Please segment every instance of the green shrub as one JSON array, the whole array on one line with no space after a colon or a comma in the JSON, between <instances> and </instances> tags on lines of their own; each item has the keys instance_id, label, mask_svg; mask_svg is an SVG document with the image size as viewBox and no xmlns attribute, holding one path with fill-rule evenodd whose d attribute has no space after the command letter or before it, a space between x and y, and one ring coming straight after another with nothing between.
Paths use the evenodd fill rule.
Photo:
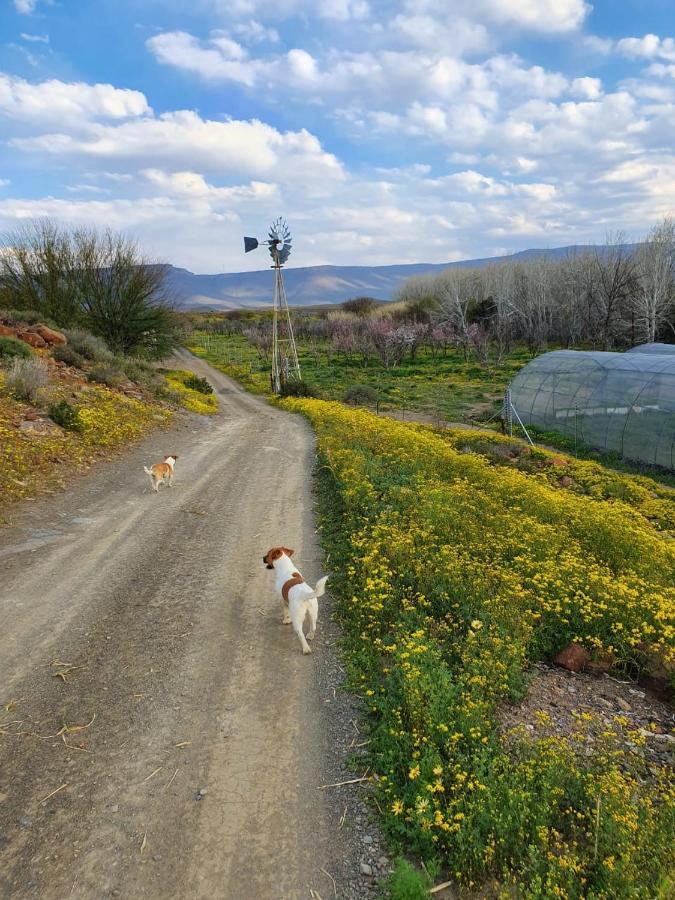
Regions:
<instances>
[{"instance_id":1,"label":"green shrub","mask_svg":"<svg viewBox=\"0 0 675 900\"><path fill-rule=\"evenodd\" d=\"M285 382L281 386L280 397L300 397L319 398L320 395L317 389L303 380L299 379Z\"/></svg>"},{"instance_id":2,"label":"green shrub","mask_svg":"<svg viewBox=\"0 0 675 900\"><path fill-rule=\"evenodd\" d=\"M213 388L207 379L195 375L191 375L183 380L186 387L207 395L213 393Z\"/></svg>"},{"instance_id":3,"label":"green shrub","mask_svg":"<svg viewBox=\"0 0 675 900\"><path fill-rule=\"evenodd\" d=\"M70 345L55 346L51 354L55 360L63 362L70 366L76 367L82 369L85 364L85 358Z\"/></svg>"},{"instance_id":4,"label":"green shrub","mask_svg":"<svg viewBox=\"0 0 675 900\"><path fill-rule=\"evenodd\" d=\"M9 337L0 337L0 362L7 362L16 358L27 359L31 356L31 350L27 344L17 339Z\"/></svg>"},{"instance_id":5,"label":"green shrub","mask_svg":"<svg viewBox=\"0 0 675 900\"><path fill-rule=\"evenodd\" d=\"M40 322L44 322L48 324L42 316L37 312L33 310L2 309L0 312L0 318L8 323L12 325L29 325L36 324Z\"/></svg>"},{"instance_id":6,"label":"green shrub","mask_svg":"<svg viewBox=\"0 0 675 900\"><path fill-rule=\"evenodd\" d=\"M82 430L82 424L79 418L79 414L78 409L65 400L63 400L58 403L49 406L48 413L52 421L66 430L77 432Z\"/></svg>"},{"instance_id":7,"label":"green shrub","mask_svg":"<svg viewBox=\"0 0 675 900\"><path fill-rule=\"evenodd\" d=\"M6 388L20 400L32 403L36 402L42 398L50 383L47 367L42 360L33 358L27 359L15 358L7 374L5 381Z\"/></svg>"},{"instance_id":8,"label":"green shrub","mask_svg":"<svg viewBox=\"0 0 675 900\"><path fill-rule=\"evenodd\" d=\"M371 406L377 403L378 398L378 394L376 390L370 386L366 385L354 385L345 392L343 398L343 402L351 405L362 406Z\"/></svg>"},{"instance_id":9,"label":"green shrub","mask_svg":"<svg viewBox=\"0 0 675 900\"><path fill-rule=\"evenodd\" d=\"M417 869L405 860L399 859L396 863L395 869L390 878L388 887L391 900L425 900L429 897L430 879L426 873Z\"/></svg>"},{"instance_id":10,"label":"green shrub","mask_svg":"<svg viewBox=\"0 0 675 900\"><path fill-rule=\"evenodd\" d=\"M91 382L108 385L107 386L113 388L118 387L124 380L124 375L117 369L112 366L104 364L98 364L87 374L87 379Z\"/></svg>"},{"instance_id":11,"label":"green shrub","mask_svg":"<svg viewBox=\"0 0 675 900\"><path fill-rule=\"evenodd\" d=\"M113 361L114 356L103 341L99 338L88 332L81 329L72 329L64 331L70 346L73 350L89 361L109 364Z\"/></svg>"}]
</instances>

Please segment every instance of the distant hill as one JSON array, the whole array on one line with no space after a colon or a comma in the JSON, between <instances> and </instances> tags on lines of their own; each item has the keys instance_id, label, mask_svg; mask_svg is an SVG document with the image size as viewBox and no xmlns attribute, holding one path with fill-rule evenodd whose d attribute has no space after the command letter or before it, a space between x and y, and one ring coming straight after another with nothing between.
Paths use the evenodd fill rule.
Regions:
<instances>
[{"instance_id":1,"label":"distant hill","mask_svg":"<svg viewBox=\"0 0 675 900\"><path fill-rule=\"evenodd\" d=\"M504 260L523 260L538 256L562 257L574 252L603 251L600 247L585 245L545 249L528 249L508 256L466 260L437 264L414 264L379 266L320 266L284 269L284 280L289 304L293 306L307 306L339 303L357 296L368 296L382 300L391 300L398 290L411 276L438 273L450 267L480 267ZM271 270L225 274L199 275L184 269L169 266L169 286L183 309L224 310L243 308L259 308L271 305L273 282Z\"/></svg>"}]
</instances>

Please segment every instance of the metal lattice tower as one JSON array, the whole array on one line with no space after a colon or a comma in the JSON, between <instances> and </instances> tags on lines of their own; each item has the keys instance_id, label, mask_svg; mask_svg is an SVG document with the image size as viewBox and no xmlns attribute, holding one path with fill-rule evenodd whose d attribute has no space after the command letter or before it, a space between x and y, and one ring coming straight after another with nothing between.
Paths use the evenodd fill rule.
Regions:
<instances>
[{"instance_id":1,"label":"metal lattice tower","mask_svg":"<svg viewBox=\"0 0 675 900\"><path fill-rule=\"evenodd\" d=\"M288 382L301 380L301 374L297 351L282 273L283 266L290 255L292 240L290 231L287 224L283 218L278 218L272 223L266 242L273 261L274 277L272 365L271 374L271 385L274 393L280 393L283 385ZM256 248L261 244L256 238L244 237L245 253Z\"/></svg>"}]
</instances>

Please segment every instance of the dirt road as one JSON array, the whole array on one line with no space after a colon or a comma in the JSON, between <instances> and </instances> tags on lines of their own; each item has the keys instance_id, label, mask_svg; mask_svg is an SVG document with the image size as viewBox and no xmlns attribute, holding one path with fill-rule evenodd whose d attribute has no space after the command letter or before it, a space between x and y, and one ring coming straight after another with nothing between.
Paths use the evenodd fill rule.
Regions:
<instances>
[{"instance_id":1,"label":"dirt road","mask_svg":"<svg viewBox=\"0 0 675 900\"><path fill-rule=\"evenodd\" d=\"M362 896L350 880L360 861L331 790L318 789L336 777L334 693L330 693L322 667L334 650L320 620L314 655L303 657L272 596L272 578L260 560L267 547L281 543L298 548L297 562L310 582L324 572L314 529L310 477L314 454L311 430L300 419L269 408L196 359L189 364L217 385L222 412L212 420L193 417L167 434L159 432L121 458L102 464L63 493L17 506L12 525L0 531L0 896L15 898L285 898ZM141 466L172 452L179 454L175 487L152 494Z\"/></svg>"}]
</instances>

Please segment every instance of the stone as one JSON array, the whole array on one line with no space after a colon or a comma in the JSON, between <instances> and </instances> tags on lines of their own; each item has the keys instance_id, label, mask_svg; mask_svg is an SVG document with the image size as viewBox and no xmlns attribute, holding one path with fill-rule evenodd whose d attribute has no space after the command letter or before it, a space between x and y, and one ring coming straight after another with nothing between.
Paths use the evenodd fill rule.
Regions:
<instances>
[{"instance_id":1,"label":"stone","mask_svg":"<svg viewBox=\"0 0 675 900\"><path fill-rule=\"evenodd\" d=\"M16 329L6 325L0 324L0 337L16 337L17 333Z\"/></svg>"},{"instance_id":2,"label":"stone","mask_svg":"<svg viewBox=\"0 0 675 900\"><path fill-rule=\"evenodd\" d=\"M569 476L565 475L560 478L559 482L561 486L566 488L571 486L574 480Z\"/></svg>"},{"instance_id":3,"label":"stone","mask_svg":"<svg viewBox=\"0 0 675 900\"><path fill-rule=\"evenodd\" d=\"M67 339L64 334L49 327L43 324L40 324L34 327L34 332L38 334L48 345L64 345L67 343Z\"/></svg>"},{"instance_id":4,"label":"stone","mask_svg":"<svg viewBox=\"0 0 675 900\"><path fill-rule=\"evenodd\" d=\"M369 864L361 862L359 866L360 873L365 876L372 876L373 872L372 868Z\"/></svg>"},{"instance_id":5,"label":"stone","mask_svg":"<svg viewBox=\"0 0 675 900\"><path fill-rule=\"evenodd\" d=\"M47 343L39 334L32 332L24 331L22 332L17 332L17 337L34 348L38 349L47 348Z\"/></svg>"},{"instance_id":6,"label":"stone","mask_svg":"<svg viewBox=\"0 0 675 900\"><path fill-rule=\"evenodd\" d=\"M373 840L372 836L368 835L364 835L362 839L364 844L372 844Z\"/></svg>"},{"instance_id":7,"label":"stone","mask_svg":"<svg viewBox=\"0 0 675 900\"><path fill-rule=\"evenodd\" d=\"M548 461L548 465L555 467L561 468L567 466L567 461L563 459L558 457L554 457Z\"/></svg>"},{"instance_id":8,"label":"stone","mask_svg":"<svg viewBox=\"0 0 675 900\"><path fill-rule=\"evenodd\" d=\"M31 827L33 821L30 816L21 816L18 821L22 827Z\"/></svg>"},{"instance_id":9,"label":"stone","mask_svg":"<svg viewBox=\"0 0 675 900\"><path fill-rule=\"evenodd\" d=\"M616 702L620 709L627 712L631 711L631 707L629 703L622 698L617 698Z\"/></svg>"},{"instance_id":10,"label":"stone","mask_svg":"<svg viewBox=\"0 0 675 900\"><path fill-rule=\"evenodd\" d=\"M590 655L585 649L576 643L572 642L555 656L553 661L555 665L566 669L573 672L579 672L587 665L590 660Z\"/></svg>"}]
</instances>

